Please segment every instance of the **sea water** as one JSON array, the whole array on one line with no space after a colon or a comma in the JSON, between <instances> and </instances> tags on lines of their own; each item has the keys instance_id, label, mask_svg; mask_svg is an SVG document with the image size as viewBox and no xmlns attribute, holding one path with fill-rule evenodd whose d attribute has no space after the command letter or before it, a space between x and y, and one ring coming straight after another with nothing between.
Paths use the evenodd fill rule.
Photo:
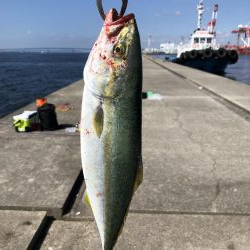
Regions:
<instances>
[{"instance_id":1,"label":"sea water","mask_svg":"<svg viewBox=\"0 0 250 250\"><path fill-rule=\"evenodd\" d=\"M82 78L83 76L83 69L89 53L34 53L30 52L26 53L12 52L2 52L0 55L0 118L30 103L34 102L37 98L45 96ZM230 65L227 68L224 76L250 85L250 56L239 56L239 60L236 64Z\"/></svg>"},{"instance_id":2,"label":"sea water","mask_svg":"<svg viewBox=\"0 0 250 250\"><path fill-rule=\"evenodd\" d=\"M37 98L45 96L78 80L83 78L83 69L89 53L34 53L4 52L0 54L0 118L30 103L34 102Z\"/></svg>"}]
</instances>

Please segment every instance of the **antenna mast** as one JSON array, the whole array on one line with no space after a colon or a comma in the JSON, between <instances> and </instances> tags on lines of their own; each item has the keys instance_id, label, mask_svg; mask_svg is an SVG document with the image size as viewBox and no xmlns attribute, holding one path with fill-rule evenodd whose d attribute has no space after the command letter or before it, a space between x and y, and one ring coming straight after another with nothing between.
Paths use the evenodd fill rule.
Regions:
<instances>
[{"instance_id":1,"label":"antenna mast","mask_svg":"<svg viewBox=\"0 0 250 250\"><path fill-rule=\"evenodd\" d=\"M148 48L151 49L151 38L152 38L151 34L148 34Z\"/></svg>"},{"instance_id":2,"label":"antenna mast","mask_svg":"<svg viewBox=\"0 0 250 250\"><path fill-rule=\"evenodd\" d=\"M204 11L203 0L200 0L198 5L197 6L198 14L198 18L197 29L200 30L201 30L202 20L202 16Z\"/></svg>"}]
</instances>

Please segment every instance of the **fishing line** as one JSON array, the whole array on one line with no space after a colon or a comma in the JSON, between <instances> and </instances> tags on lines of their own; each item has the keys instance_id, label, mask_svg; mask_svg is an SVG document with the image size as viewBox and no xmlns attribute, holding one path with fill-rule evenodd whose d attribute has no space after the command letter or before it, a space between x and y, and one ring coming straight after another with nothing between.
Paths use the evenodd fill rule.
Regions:
<instances>
[{"instance_id":1,"label":"fishing line","mask_svg":"<svg viewBox=\"0 0 250 250\"><path fill-rule=\"evenodd\" d=\"M106 15L103 9L102 0L96 0L98 10L103 20L105 20L106 16ZM128 2L128 0L122 0L122 5L119 16L122 17L124 14L126 10Z\"/></svg>"}]
</instances>

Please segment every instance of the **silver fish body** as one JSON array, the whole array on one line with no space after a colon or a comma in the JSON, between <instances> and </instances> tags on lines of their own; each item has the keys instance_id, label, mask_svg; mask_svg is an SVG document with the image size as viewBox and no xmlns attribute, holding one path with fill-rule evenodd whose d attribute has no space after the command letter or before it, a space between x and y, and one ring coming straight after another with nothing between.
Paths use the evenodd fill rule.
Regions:
<instances>
[{"instance_id":1,"label":"silver fish body","mask_svg":"<svg viewBox=\"0 0 250 250\"><path fill-rule=\"evenodd\" d=\"M81 152L83 172L86 185L86 192L100 233L102 244L104 250L111 250L115 244L118 237L121 231L134 191L142 180L141 151L141 104L142 82L142 66L140 40L136 22L133 14L123 17L119 17L113 8L107 15L101 32L90 54L84 70L84 80L85 84L83 94L81 122Z\"/></svg>"}]
</instances>

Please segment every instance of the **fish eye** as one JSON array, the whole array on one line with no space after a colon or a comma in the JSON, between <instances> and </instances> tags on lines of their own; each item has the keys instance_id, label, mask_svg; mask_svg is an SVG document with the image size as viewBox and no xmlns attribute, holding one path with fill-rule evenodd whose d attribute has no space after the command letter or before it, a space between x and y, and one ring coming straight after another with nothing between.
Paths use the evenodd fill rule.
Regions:
<instances>
[{"instance_id":1,"label":"fish eye","mask_svg":"<svg viewBox=\"0 0 250 250\"><path fill-rule=\"evenodd\" d=\"M115 50L116 53L120 53L121 52L121 48L120 47L116 47Z\"/></svg>"},{"instance_id":2,"label":"fish eye","mask_svg":"<svg viewBox=\"0 0 250 250\"><path fill-rule=\"evenodd\" d=\"M119 44L115 46L114 49L114 53L115 55L120 57L124 55L125 54L125 50L124 46L123 46L120 44Z\"/></svg>"}]
</instances>

